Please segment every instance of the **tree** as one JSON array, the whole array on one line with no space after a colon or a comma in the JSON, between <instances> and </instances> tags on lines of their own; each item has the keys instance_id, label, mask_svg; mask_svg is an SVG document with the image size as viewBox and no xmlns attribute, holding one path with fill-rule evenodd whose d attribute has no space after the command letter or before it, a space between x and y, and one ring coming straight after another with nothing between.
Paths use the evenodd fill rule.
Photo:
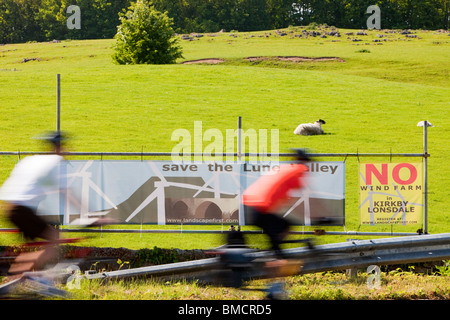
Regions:
<instances>
[{"instance_id":1,"label":"tree","mask_svg":"<svg viewBox=\"0 0 450 320\"><path fill-rule=\"evenodd\" d=\"M63 0L69 3L67 5L79 5L81 12L81 29L73 29L68 31L68 37L72 39L109 39L113 38L117 31L117 26L120 23L118 13L130 5L130 0L116 0L112 1L108 0Z\"/></svg>"},{"instance_id":2,"label":"tree","mask_svg":"<svg viewBox=\"0 0 450 320\"><path fill-rule=\"evenodd\" d=\"M182 58L182 51L174 32L172 28L173 21L168 17L166 12L162 13L156 10L148 1L143 0L139 0L132 4L129 9L125 14L120 14L121 25L118 26L117 34L115 36L114 52L112 56L115 61L120 64L164 64L175 63L176 59Z\"/></svg>"},{"instance_id":3,"label":"tree","mask_svg":"<svg viewBox=\"0 0 450 320\"><path fill-rule=\"evenodd\" d=\"M40 32L40 29L35 14L38 10L41 4L41 0L0 0L0 43L14 43L32 41L42 41L43 37Z\"/></svg>"},{"instance_id":4,"label":"tree","mask_svg":"<svg viewBox=\"0 0 450 320\"><path fill-rule=\"evenodd\" d=\"M66 24L66 12L67 0L42 0L41 5L36 15L42 32L46 40L61 39L66 39L68 31Z\"/></svg>"}]
</instances>

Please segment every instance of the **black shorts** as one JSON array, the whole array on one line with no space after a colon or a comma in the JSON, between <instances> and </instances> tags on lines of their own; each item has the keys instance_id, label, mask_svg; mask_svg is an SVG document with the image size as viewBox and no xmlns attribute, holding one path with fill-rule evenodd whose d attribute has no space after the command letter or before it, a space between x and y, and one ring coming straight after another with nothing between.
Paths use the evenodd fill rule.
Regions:
<instances>
[{"instance_id":1,"label":"black shorts","mask_svg":"<svg viewBox=\"0 0 450 320\"><path fill-rule=\"evenodd\" d=\"M32 240L36 238L42 238L46 235L44 231L50 227L45 220L38 216L36 214L31 208L23 206L13 206L9 212L9 218L12 223L24 234L25 238Z\"/></svg>"},{"instance_id":2,"label":"black shorts","mask_svg":"<svg viewBox=\"0 0 450 320\"><path fill-rule=\"evenodd\" d=\"M259 227L263 229L264 232L270 236L277 236L289 230L291 224L285 219L276 214L264 213L256 213L254 224Z\"/></svg>"},{"instance_id":3,"label":"black shorts","mask_svg":"<svg viewBox=\"0 0 450 320\"><path fill-rule=\"evenodd\" d=\"M254 208L247 206L243 206L248 213L250 217L252 224L257 226L261 228L264 232L270 236L277 235L281 234L289 230L291 226L290 222L282 217L278 214L267 213L261 212Z\"/></svg>"}]
</instances>

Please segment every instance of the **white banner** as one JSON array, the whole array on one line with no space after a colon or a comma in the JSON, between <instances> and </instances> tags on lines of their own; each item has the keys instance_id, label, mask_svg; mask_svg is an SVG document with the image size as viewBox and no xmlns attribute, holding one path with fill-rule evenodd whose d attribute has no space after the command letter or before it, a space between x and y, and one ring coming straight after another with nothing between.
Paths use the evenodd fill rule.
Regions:
<instances>
[{"instance_id":1,"label":"white banner","mask_svg":"<svg viewBox=\"0 0 450 320\"><path fill-rule=\"evenodd\" d=\"M124 223L182 224L237 224L244 225L249 223L240 200L243 191L261 176L280 163L194 163L178 164L168 161L86 160L78 161L63 161L60 173L65 177L60 187L61 191L55 190L49 192L46 199L39 205L39 213L53 220L58 220L64 224L68 224L78 218L85 218L102 215L116 219ZM305 189L291 191L292 203L281 213L298 225L311 225L332 219L334 225L344 225L345 173L345 162L311 162Z\"/></svg>"}]
</instances>

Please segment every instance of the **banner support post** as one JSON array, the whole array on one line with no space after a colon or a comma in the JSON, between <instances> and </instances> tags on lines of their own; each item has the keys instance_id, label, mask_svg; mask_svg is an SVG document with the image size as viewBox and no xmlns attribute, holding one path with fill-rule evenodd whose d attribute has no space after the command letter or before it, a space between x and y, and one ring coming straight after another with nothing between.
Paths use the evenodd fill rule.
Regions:
<instances>
[{"instance_id":1,"label":"banner support post","mask_svg":"<svg viewBox=\"0 0 450 320\"><path fill-rule=\"evenodd\" d=\"M60 132L60 92L61 94L60 85L60 74L57 74L57 120L56 129L59 134Z\"/></svg>"},{"instance_id":2,"label":"banner support post","mask_svg":"<svg viewBox=\"0 0 450 320\"><path fill-rule=\"evenodd\" d=\"M242 140L241 142L242 136L242 118L240 115L238 118L238 126L237 151L238 160L240 163L241 159L241 146Z\"/></svg>"},{"instance_id":3,"label":"banner support post","mask_svg":"<svg viewBox=\"0 0 450 320\"><path fill-rule=\"evenodd\" d=\"M424 156L423 160L424 164L424 230L424 234L428 234L428 187L427 166L427 159L429 155L428 156L427 147L427 128L429 124L427 120L425 120L424 123L423 128L424 126L423 133L423 146Z\"/></svg>"},{"instance_id":4,"label":"banner support post","mask_svg":"<svg viewBox=\"0 0 450 320\"><path fill-rule=\"evenodd\" d=\"M245 190L244 185L245 181L243 175L243 171L242 173L243 168L241 162L241 154L242 124L242 118L240 115L238 118L238 124L237 153L237 157L239 165L239 173L240 171L239 180L239 211L238 209L239 215L239 220L238 225L241 226L246 224L245 219L245 214L243 202L243 193Z\"/></svg>"}]
</instances>

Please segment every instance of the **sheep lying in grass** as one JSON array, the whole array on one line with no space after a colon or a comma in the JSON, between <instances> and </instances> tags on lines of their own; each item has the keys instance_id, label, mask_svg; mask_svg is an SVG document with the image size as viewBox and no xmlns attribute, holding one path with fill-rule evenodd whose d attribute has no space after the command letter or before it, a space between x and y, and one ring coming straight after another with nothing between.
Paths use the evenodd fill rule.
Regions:
<instances>
[{"instance_id":1,"label":"sheep lying in grass","mask_svg":"<svg viewBox=\"0 0 450 320\"><path fill-rule=\"evenodd\" d=\"M326 123L324 120L320 119L313 124L313 123L300 124L294 131L294 134L301 135L317 135L324 134L324 132L321 126L321 125Z\"/></svg>"}]
</instances>

